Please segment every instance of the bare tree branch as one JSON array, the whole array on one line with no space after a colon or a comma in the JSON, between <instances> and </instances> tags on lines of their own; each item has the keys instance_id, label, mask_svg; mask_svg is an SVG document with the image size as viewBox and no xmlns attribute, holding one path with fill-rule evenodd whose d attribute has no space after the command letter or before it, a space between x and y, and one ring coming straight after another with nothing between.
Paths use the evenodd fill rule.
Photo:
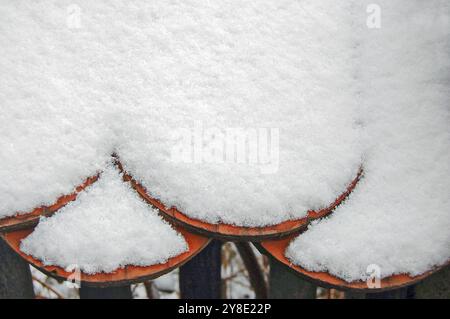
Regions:
<instances>
[{"instance_id":1,"label":"bare tree branch","mask_svg":"<svg viewBox=\"0 0 450 319\"><path fill-rule=\"evenodd\" d=\"M253 288L255 295L257 299L267 299L268 295L268 290L266 281L262 270L259 264L256 256L252 248L249 243L243 242L239 242L235 244L240 255L246 267L249 277L250 284Z\"/></svg>"}]
</instances>

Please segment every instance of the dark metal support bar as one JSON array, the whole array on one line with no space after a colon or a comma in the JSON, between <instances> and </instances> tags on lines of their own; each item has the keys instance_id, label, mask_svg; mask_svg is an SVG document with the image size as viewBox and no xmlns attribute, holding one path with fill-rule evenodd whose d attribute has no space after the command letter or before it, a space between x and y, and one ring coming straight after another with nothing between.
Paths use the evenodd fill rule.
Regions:
<instances>
[{"instance_id":1,"label":"dark metal support bar","mask_svg":"<svg viewBox=\"0 0 450 319\"><path fill-rule=\"evenodd\" d=\"M221 250L222 244L220 241L214 240L200 253L180 268L180 288L181 298L186 299L220 299L221 295Z\"/></svg>"}]
</instances>

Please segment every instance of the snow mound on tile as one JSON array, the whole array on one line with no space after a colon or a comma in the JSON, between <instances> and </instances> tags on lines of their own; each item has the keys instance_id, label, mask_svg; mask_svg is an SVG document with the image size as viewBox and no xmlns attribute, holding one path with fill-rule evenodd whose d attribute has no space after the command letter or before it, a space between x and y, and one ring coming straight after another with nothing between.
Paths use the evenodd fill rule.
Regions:
<instances>
[{"instance_id":1,"label":"snow mound on tile","mask_svg":"<svg viewBox=\"0 0 450 319\"><path fill-rule=\"evenodd\" d=\"M67 28L57 27L58 20L56 4L48 2L0 1L0 45L2 52L0 59L0 151L0 218L28 212L42 205L52 205L60 196L73 192L74 188L84 182L87 177L95 175L109 159L112 149L110 138L111 134L106 123L104 110L108 103L99 99L89 79L89 70L86 65L88 58L83 56L83 47L77 47L77 43L70 43Z\"/></svg>"},{"instance_id":2,"label":"snow mound on tile","mask_svg":"<svg viewBox=\"0 0 450 319\"><path fill-rule=\"evenodd\" d=\"M350 7L353 2L276 0L176 1L136 1L131 5L118 1L45 1L0 1L0 60L2 113L0 117L0 180L0 217L23 212L43 204L49 204L97 171L114 150L118 153L127 169L156 197L193 217L212 223L222 222L245 226L264 226L302 217L311 209L319 209L329 205L340 195L355 176L361 163L355 81L353 23ZM231 129L244 130L244 143L231 141L231 148L243 150L240 157L232 150L227 162L219 149L211 161L210 150L226 143L220 136ZM201 137L192 146L197 152L199 144L206 150L194 159L185 161L173 156L186 132Z\"/></svg>"},{"instance_id":3,"label":"snow mound on tile","mask_svg":"<svg viewBox=\"0 0 450 319\"><path fill-rule=\"evenodd\" d=\"M127 265L148 266L166 262L169 258L174 257L188 250L188 246L184 238L159 217L156 210L152 208L142 201L128 183L123 182L122 177L113 167L108 167L102 174L100 180L78 196L77 201L71 203L49 218L43 218L32 234L22 241L21 250L27 254L31 255L40 260L46 265L56 265L64 268L76 265L82 271L89 274L93 274L102 272L109 273Z\"/></svg>"},{"instance_id":4,"label":"snow mound on tile","mask_svg":"<svg viewBox=\"0 0 450 319\"><path fill-rule=\"evenodd\" d=\"M272 225L288 220L304 217L308 210L325 208L345 191L349 183L355 178L361 163L361 149L359 142L358 113L354 83L355 71L352 64L354 41L351 34L352 20L348 4L331 1L244 1L230 0L218 2L189 1L177 10L158 1L149 10L157 16L148 27L162 31L154 36L161 44L146 65L151 69L152 77L139 76L140 66L136 65L132 72L140 79L134 87L138 100L133 107L123 106L124 122L135 124L132 131L124 127L118 151L126 169L146 187L152 196L194 218L211 223L224 223L251 227ZM244 143L233 138L242 132ZM242 144L243 158L238 159L238 149ZM132 37L141 37L139 31ZM252 157L256 148L257 159Z\"/></svg>"},{"instance_id":5,"label":"snow mound on tile","mask_svg":"<svg viewBox=\"0 0 450 319\"><path fill-rule=\"evenodd\" d=\"M361 48L361 74L363 110L365 117L365 142L367 146L364 165L366 174L348 201L329 218L317 223L291 243L286 253L287 257L294 263L312 271L326 271L348 281L365 280L369 274L366 269L373 264L379 266L383 277L401 273L419 275L450 260L450 105L450 29L448 24L450 17L450 6L448 1L409 1L406 6L404 1L378 1L383 13L382 28L376 31L364 30Z\"/></svg>"}]
</instances>

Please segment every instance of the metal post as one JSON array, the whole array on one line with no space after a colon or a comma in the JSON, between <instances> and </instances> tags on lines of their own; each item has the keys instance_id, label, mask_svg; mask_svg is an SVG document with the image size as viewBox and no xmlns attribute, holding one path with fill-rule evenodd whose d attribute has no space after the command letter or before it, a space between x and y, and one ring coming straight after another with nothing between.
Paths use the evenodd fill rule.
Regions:
<instances>
[{"instance_id":1,"label":"metal post","mask_svg":"<svg viewBox=\"0 0 450 319\"><path fill-rule=\"evenodd\" d=\"M270 299L315 299L317 295L317 287L314 285L304 280L290 270L284 265L279 262L272 257L269 257L270 263L270 276L269 285L270 283L269 296Z\"/></svg>"},{"instance_id":2,"label":"metal post","mask_svg":"<svg viewBox=\"0 0 450 319\"><path fill-rule=\"evenodd\" d=\"M214 240L200 253L180 268L180 278L179 276L181 299L221 299L221 250L222 244L220 241Z\"/></svg>"},{"instance_id":3,"label":"metal post","mask_svg":"<svg viewBox=\"0 0 450 319\"><path fill-rule=\"evenodd\" d=\"M415 286L415 299L450 299L450 267L447 268L431 276Z\"/></svg>"},{"instance_id":4,"label":"metal post","mask_svg":"<svg viewBox=\"0 0 450 319\"><path fill-rule=\"evenodd\" d=\"M0 299L34 299L35 297L30 269L29 265L19 256L0 238Z\"/></svg>"}]
</instances>

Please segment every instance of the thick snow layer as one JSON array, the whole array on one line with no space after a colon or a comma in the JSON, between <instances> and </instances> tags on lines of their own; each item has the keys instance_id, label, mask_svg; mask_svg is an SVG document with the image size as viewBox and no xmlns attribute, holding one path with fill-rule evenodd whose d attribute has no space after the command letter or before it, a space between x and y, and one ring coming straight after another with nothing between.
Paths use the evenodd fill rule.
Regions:
<instances>
[{"instance_id":1,"label":"thick snow layer","mask_svg":"<svg viewBox=\"0 0 450 319\"><path fill-rule=\"evenodd\" d=\"M41 1L37 2L0 0L0 60L2 113L0 117L0 163L0 216L13 215L53 201L99 169L112 152L116 151L129 171L146 186L152 195L194 217L213 223L222 222L248 226L263 226L303 217L307 210L326 207L344 191L356 174L361 163L355 77L352 2L340 3L333 0L281 0L170 1L136 1L131 4L120 1ZM244 131L244 142L226 140L227 132L235 132ZM180 148L189 155L182 158L175 151ZM216 150L211 160L211 148Z\"/></svg>"},{"instance_id":2,"label":"thick snow layer","mask_svg":"<svg viewBox=\"0 0 450 319\"><path fill-rule=\"evenodd\" d=\"M214 223L223 222L248 226L264 226L304 216L306 210L321 208L332 202L355 176L363 157L365 168L365 177L349 201L338 209L332 218L318 223L292 244L287 254L293 261L311 270L326 270L348 280L364 278L368 264L380 265L383 277L400 272L417 274L443 263L450 257L449 176L450 171L449 42L449 3L443 0L381 0L367 12L368 1L303 0L135 1L131 4L120 1L14 1L0 0L0 104L0 217L22 213L40 205L49 204L104 167L111 153L116 152L129 172L146 186L152 195L194 217ZM381 29L366 28L366 18L380 8ZM249 135L244 143L226 137L240 130ZM116 201L104 201L104 213L113 210Z\"/></svg>"},{"instance_id":3,"label":"thick snow layer","mask_svg":"<svg viewBox=\"0 0 450 319\"><path fill-rule=\"evenodd\" d=\"M54 203L59 196L70 193L88 177L96 174L109 158L111 148L108 130L103 121L102 109L107 105L105 101L100 101L90 81L83 57L83 48L71 43L64 28L56 28L56 12L54 7L45 8L45 2L9 1L1 0L0 5L0 134L0 218L26 212L44 204L48 205Z\"/></svg>"},{"instance_id":4,"label":"thick snow layer","mask_svg":"<svg viewBox=\"0 0 450 319\"><path fill-rule=\"evenodd\" d=\"M108 273L128 265L147 266L166 262L170 258L185 252L188 248L184 238L159 217L156 210L151 208L139 198L137 194L128 183L123 182L122 177L113 167L108 167L103 173L99 181L78 196L77 201L71 203L49 218L43 218L32 234L22 241L21 250L43 261L44 265L56 265L64 268L77 266L81 271L91 274L102 272Z\"/></svg>"},{"instance_id":5,"label":"thick snow layer","mask_svg":"<svg viewBox=\"0 0 450 319\"><path fill-rule=\"evenodd\" d=\"M313 225L307 232L299 236L288 248L287 255L293 262L313 271L327 271L348 281L367 278L367 266L374 264L380 267L382 277L400 273L418 275L450 260L450 59L450 3L444 0L426 1L417 0L403 1L384 0L377 2L382 8L382 27L378 30L361 29L360 62L361 113L365 115L364 126L366 150L364 163L365 175L350 199L329 218ZM358 11L364 15L364 7Z\"/></svg>"}]
</instances>

